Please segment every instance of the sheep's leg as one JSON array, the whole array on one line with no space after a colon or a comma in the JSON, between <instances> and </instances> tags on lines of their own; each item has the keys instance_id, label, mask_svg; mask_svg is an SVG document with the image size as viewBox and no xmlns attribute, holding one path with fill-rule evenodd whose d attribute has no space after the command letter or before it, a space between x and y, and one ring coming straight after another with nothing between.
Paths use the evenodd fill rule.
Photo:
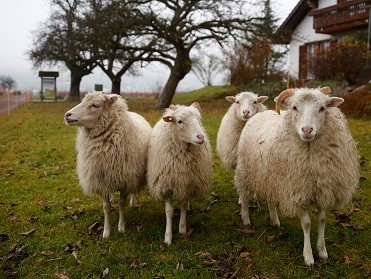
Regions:
<instances>
[{"instance_id":1,"label":"sheep's leg","mask_svg":"<svg viewBox=\"0 0 371 279\"><path fill-rule=\"evenodd\" d=\"M174 210L171 199L167 199L166 201L165 199L165 204L166 222L165 241L166 244L170 245L172 242L172 221Z\"/></svg>"},{"instance_id":2,"label":"sheep's leg","mask_svg":"<svg viewBox=\"0 0 371 279\"><path fill-rule=\"evenodd\" d=\"M304 243L303 254L305 262L306 265L310 267L314 264L314 260L310 241L310 236L311 222L310 217L308 213L308 210L304 210L300 216L302 229L303 229L304 237Z\"/></svg>"},{"instance_id":3,"label":"sheep's leg","mask_svg":"<svg viewBox=\"0 0 371 279\"><path fill-rule=\"evenodd\" d=\"M123 192L125 191L120 191L119 208L119 214L118 231L120 232L124 232L125 230L125 217L124 219L126 205L127 199L127 193Z\"/></svg>"},{"instance_id":4,"label":"sheep's leg","mask_svg":"<svg viewBox=\"0 0 371 279\"><path fill-rule=\"evenodd\" d=\"M280 222L278 217L277 210L275 205L271 203L268 203L270 219L270 225L274 227L278 227L280 226Z\"/></svg>"},{"instance_id":5,"label":"sheep's leg","mask_svg":"<svg viewBox=\"0 0 371 279\"><path fill-rule=\"evenodd\" d=\"M243 223L243 225L249 225L251 224L249 216L249 212L248 203L249 205L248 199L244 198L242 198L241 201L242 201L241 206L241 216Z\"/></svg>"},{"instance_id":6,"label":"sheep's leg","mask_svg":"<svg viewBox=\"0 0 371 279\"><path fill-rule=\"evenodd\" d=\"M189 202L187 201L182 201L180 205L181 212L180 216L179 229L179 233L182 234L186 234L186 215L187 207L189 206Z\"/></svg>"},{"instance_id":7,"label":"sheep's leg","mask_svg":"<svg viewBox=\"0 0 371 279\"><path fill-rule=\"evenodd\" d=\"M324 235L325 231L325 217L326 213L325 209L321 208L319 208L318 215L318 230L317 249L318 253L320 258L325 259L329 258L328 257L328 255L325 244L325 239Z\"/></svg>"},{"instance_id":8,"label":"sheep's leg","mask_svg":"<svg viewBox=\"0 0 371 279\"><path fill-rule=\"evenodd\" d=\"M137 195L135 194L131 194L130 197L130 207L135 207L137 203Z\"/></svg>"},{"instance_id":9,"label":"sheep's leg","mask_svg":"<svg viewBox=\"0 0 371 279\"><path fill-rule=\"evenodd\" d=\"M104 220L104 224L103 237L105 238L109 237L110 233L109 215L110 213L111 208L110 197L103 198L103 202Z\"/></svg>"}]
</instances>

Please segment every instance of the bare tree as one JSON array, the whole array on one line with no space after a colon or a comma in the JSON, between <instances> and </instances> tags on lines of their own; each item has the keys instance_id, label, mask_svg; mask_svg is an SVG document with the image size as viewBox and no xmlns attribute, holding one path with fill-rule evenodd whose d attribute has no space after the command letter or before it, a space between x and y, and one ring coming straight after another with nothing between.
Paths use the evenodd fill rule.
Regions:
<instances>
[{"instance_id":1,"label":"bare tree","mask_svg":"<svg viewBox=\"0 0 371 279\"><path fill-rule=\"evenodd\" d=\"M0 76L0 86L4 91L8 91L12 90L12 89L17 87L17 83L16 82L12 77L8 76Z\"/></svg>"},{"instance_id":2,"label":"bare tree","mask_svg":"<svg viewBox=\"0 0 371 279\"><path fill-rule=\"evenodd\" d=\"M149 47L154 43L154 40L150 41L148 36L142 33L143 21L136 15L142 0L90 0L89 12L85 15L85 19L89 32L88 40L90 40L91 50L97 59L97 64L107 76L111 79L112 85L112 93L120 94L121 82L122 76L127 72L133 75L138 74L135 66L136 62L147 61L150 51Z\"/></svg>"},{"instance_id":3,"label":"bare tree","mask_svg":"<svg viewBox=\"0 0 371 279\"><path fill-rule=\"evenodd\" d=\"M205 86L209 86L212 85L217 75L222 71L223 67L223 65L221 59L217 55L213 54L200 53L200 54L193 56L192 61L192 71L196 76L200 82L204 84Z\"/></svg>"},{"instance_id":4,"label":"bare tree","mask_svg":"<svg viewBox=\"0 0 371 279\"><path fill-rule=\"evenodd\" d=\"M192 61L190 57L190 50L204 42L211 41L215 41L221 44L225 43L230 39L245 39L247 34L254 31L254 25L257 19L254 15L253 5L244 0L155 0L151 1L145 1L141 8L143 21L147 22L144 32L157 38L157 42L156 47L157 51L155 60L161 62L170 68L170 74L163 91L156 106L158 108L163 108L169 106L179 82L191 71L192 65Z\"/></svg>"},{"instance_id":5,"label":"bare tree","mask_svg":"<svg viewBox=\"0 0 371 279\"><path fill-rule=\"evenodd\" d=\"M56 65L61 62L71 71L71 80L69 98L71 100L80 100L80 84L83 77L91 73L93 69L97 66L95 57L93 57L86 44L87 41L82 19L82 11L86 4L85 0L51 0L51 5L53 11L49 18L44 22L42 26L34 35L34 43L28 53L29 57L33 62L35 67L39 67L44 64L49 65Z\"/></svg>"}]
</instances>

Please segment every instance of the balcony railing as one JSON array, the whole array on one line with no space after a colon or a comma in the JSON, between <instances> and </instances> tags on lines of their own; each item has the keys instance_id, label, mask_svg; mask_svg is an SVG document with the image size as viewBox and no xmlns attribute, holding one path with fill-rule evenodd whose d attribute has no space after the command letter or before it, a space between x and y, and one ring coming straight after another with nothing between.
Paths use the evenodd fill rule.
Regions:
<instances>
[{"instance_id":1,"label":"balcony railing","mask_svg":"<svg viewBox=\"0 0 371 279\"><path fill-rule=\"evenodd\" d=\"M336 5L320 9L313 10L309 12L309 15L314 17L314 26L313 26L317 33L321 33L330 34L349 30L358 28L367 27L368 23L369 15L369 6L371 2L370 0L354 0L340 3Z\"/></svg>"}]
</instances>

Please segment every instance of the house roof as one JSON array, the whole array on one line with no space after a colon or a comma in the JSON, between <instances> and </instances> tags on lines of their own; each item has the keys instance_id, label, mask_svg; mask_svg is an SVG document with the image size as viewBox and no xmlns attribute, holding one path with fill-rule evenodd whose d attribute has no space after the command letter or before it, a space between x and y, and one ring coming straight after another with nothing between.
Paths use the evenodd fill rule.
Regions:
<instances>
[{"instance_id":1,"label":"house roof","mask_svg":"<svg viewBox=\"0 0 371 279\"><path fill-rule=\"evenodd\" d=\"M301 21L304 19L307 14L311 9L310 5L308 4L309 0L300 0L285 20L279 28L278 31L281 35L282 34L281 38L280 43L284 43L286 44L290 42L291 34Z\"/></svg>"}]
</instances>

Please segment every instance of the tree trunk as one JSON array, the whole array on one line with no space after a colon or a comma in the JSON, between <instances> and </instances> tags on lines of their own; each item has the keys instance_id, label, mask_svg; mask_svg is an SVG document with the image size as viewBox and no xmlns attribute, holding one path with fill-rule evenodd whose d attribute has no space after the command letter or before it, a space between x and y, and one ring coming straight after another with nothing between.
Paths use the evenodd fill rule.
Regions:
<instances>
[{"instance_id":1,"label":"tree trunk","mask_svg":"<svg viewBox=\"0 0 371 279\"><path fill-rule=\"evenodd\" d=\"M171 68L171 72L168 80L167 81L162 93L160 94L158 102L155 107L156 109L160 109L169 107L171 103L177 87L180 81L190 72L191 68L191 60L189 56L188 52L179 52L175 60L174 66Z\"/></svg>"},{"instance_id":2,"label":"tree trunk","mask_svg":"<svg viewBox=\"0 0 371 279\"><path fill-rule=\"evenodd\" d=\"M121 81L121 79L117 80L113 80L112 78L111 82L112 80L112 86L111 93L120 95Z\"/></svg>"},{"instance_id":3,"label":"tree trunk","mask_svg":"<svg viewBox=\"0 0 371 279\"><path fill-rule=\"evenodd\" d=\"M79 101L80 99L80 85L83 75L71 71L71 78L70 91L68 99L71 101Z\"/></svg>"}]
</instances>

